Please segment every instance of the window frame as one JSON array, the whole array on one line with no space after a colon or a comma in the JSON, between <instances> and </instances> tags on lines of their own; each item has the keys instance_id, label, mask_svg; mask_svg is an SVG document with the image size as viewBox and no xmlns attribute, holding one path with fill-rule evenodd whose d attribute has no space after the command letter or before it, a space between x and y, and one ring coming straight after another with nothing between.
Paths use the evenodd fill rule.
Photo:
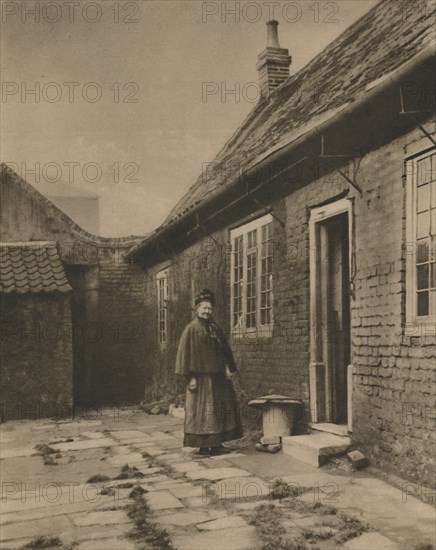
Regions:
<instances>
[{"instance_id":1,"label":"window frame","mask_svg":"<svg viewBox=\"0 0 436 550\"><path fill-rule=\"evenodd\" d=\"M433 315L417 316L417 267L416 263L417 243L417 232L416 228L417 218L417 193L418 189L417 180L417 163L425 158L436 154L436 146L426 146L421 141L408 149L408 156L405 160L406 180L406 244L405 248L406 256L406 327L408 336L423 336L436 334L436 313ZM430 235L429 258L432 254L431 237ZM431 203L430 205L430 225L431 223Z\"/></svg>"},{"instance_id":2,"label":"window frame","mask_svg":"<svg viewBox=\"0 0 436 550\"><path fill-rule=\"evenodd\" d=\"M169 290L168 281L169 269L167 268L160 271L156 274L157 294L157 334L159 346L162 350L166 349L168 338L168 310ZM161 313L164 313L163 328L161 324ZM163 299L161 292L161 285L163 281Z\"/></svg>"},{"instance_id":3,"label":"window frame","mask_svg":"<svg viewBox=\"0 0 436 550\"><path fill-rule=\"evenodd\" d=\"M266 324L261 324L261 297L262 291L261 287L262 267L262 227L273 222L273 216L269 213L230 230L230 259L230 319L231 335L236 336L247 334L251 337L271 338L274 323L273 306L273 282L271 285L271 293L270 322ZM255 326L247 327L247 290L249 282L248 279L248 234L257 229L257 239L255 247L257 251L256 266L256 291L255 295L256 299L256 321ZM241 326L234 326L234 316L235 294L234 290L235 280L235 241L242 236L242 277L238 280L242 280L242 287L241 296L242 306L241 315L243 322ZM268 239L273 247L273 238ZM271 277L273 277L273 263L271 269ZM273 259L273 248L270 255Z\"/></svg>"}]
</instances>

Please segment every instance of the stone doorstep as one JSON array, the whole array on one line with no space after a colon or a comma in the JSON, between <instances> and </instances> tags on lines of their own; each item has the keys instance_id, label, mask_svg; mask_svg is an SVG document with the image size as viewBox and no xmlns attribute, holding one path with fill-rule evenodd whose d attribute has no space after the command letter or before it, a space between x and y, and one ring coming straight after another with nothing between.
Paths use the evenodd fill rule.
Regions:
<instances>
[{"instance_id":1,"label":"stone doorstep","mask_svg":"<svg viewBox=\"0 0 436 550\"><path fill-rule=\"evenodd\" d=\"M344 454L351 449L351 440L347 437L342 437L327 433L319 432L308 435L290 436L282 437L282 445L283 453L288 455L296 459L318 468L324 464L332 457Z\"/></svg>"}]
</instances>

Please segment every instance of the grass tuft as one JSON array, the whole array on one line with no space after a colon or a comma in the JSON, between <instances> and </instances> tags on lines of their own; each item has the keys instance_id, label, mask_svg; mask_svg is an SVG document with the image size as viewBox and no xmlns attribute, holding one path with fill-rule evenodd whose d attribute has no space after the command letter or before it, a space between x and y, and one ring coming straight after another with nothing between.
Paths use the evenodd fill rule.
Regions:
<instances>
[{"instance_id":1,"label":"grass tuft","mask_svg":"<svg viewBox=\"0 0 436 550\"><path fill-rule=\"evenodd\" d=\"M25 549L37 549L58 548L62 548L62 542L59 537L47 536L39 536L34 539L20 548Z\"/></svg>"},{"instance_id":2,"label":"grass tuft","mask_svg":"<svg viewBox=\"0 0 436 550\"><path fill-rule=\"evenodd\" d=\"M100 474L94 474L96 475L92 475L87 481L87 483L96 483L105 482L110 480L110 477Z\"/></svg>"},{"instance_id":3,"label":"grass tuft","mask_svg":"<svg viewBox=\"0 0 436 550\"><path fill-rule=\"evenodd\" d=\"M170 537L167 531L159 526L155 521L151 510L148 504L145 500L140 487L136 487L129 495L135 500L127 509L127 513L134 523L134 530L128 535L133 539L139 543L139 547L144 549L163 550L175 550Z\"/></svg>"}]
</instances>

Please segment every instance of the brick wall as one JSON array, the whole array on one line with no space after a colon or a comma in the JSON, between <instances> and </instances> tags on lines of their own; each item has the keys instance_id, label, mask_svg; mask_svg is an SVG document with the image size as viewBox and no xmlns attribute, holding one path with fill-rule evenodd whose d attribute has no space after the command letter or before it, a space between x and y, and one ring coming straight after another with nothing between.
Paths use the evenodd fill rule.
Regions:
<instances>
[{"instance_id":1,"label":"brick wall","mask_svg":"<svg viewBox=\"0 0 436 550\"><path fill-rule=\"evenodd\" d=\"M305 405L305 412L299 427L300 432L305 430L310 416L309 397L310 296L309 281L309 208L341 196L345 193L354 198L355 248L356 267L355 282L355 299L351 301L352 362L354 366L353 389L353 438L355 445L367 453L373 463L409 479L428 485L433 485L431 470L434 466L434 402L435 338L410 337L405 334L405 261L403 244L405 237L405 189L403 185L404 146L419 136L415 132L366 155L360 163L357 179L363 190L362 196L336 172L314 181L272 204L274 214L284 225L274 219L274 325L272 339L239 338L231 342L245 387L251 396L263 395L271 390L302 399ZM205 286L215 291L218 298L216 310L217 320L228 327L229 317L229 259L227 254L230 226L193 245L173 259L170 265L169 343L164 351L157 345L157 313L156 272L170 264L159 264L146 271L145 305L151 330L146 335L157 388L162 387L162 380L168 387L175 385L174 360L180 334L190 318L193 292Z\"/></svg>"},{"instance_id":2,"label":"brick wall","mask_svg":"<svg viewBox=\"0 0 436 550\"><path fill-rule=\"evenodd\" d=\"M67 276L72 288L72 317L67 324L59 319L59 329L67 335L73 329L73 381L74 403L80 407L95 407L141 401L143 397L146 384L148 368L145 341L148 321L143 308L144 274L136 265L124 263L124 255L139 238L109 239L92 235L83 230L73 221L10 169L1 168L1 239L7 242L45 240L56 241ZM44 348L46 344L41 342L39 347ZM36 349L36 360L39 353Z\"/></svg>"},{"instance_id":3,"label":"brick wall","mask_svg":"<svg viewBox=\"0 0 436 550\"><path fill-rule=\"evenodd\" d=\"M2 296L1 301L3 319L0 352L1 380L1 414L3 422L9 419L36 420L42 417L69 417L71 413L72 399L72 374L73 366L71 333L59 328L71 326L70 294L50 293L12 295Z\"/></svg>"}]
</instances>

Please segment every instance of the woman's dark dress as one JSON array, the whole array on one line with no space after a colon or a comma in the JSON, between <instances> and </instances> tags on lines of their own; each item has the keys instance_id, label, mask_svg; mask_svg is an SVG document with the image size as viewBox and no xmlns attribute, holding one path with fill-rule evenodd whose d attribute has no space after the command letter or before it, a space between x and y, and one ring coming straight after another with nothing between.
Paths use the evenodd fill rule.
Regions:
<instances>
[{"instance_id":1,"label":"woman's dark dress","mask_svg":"<svg viewBox=\"0 0 436 550\"><path fill-rule=\"evenodd\" d=\"M236 396L232 382L226 378L226 365L231 372L236 372L236 365L231 351L224 334L216 323L196 317L188 324L183 333L179 345L176 362L176 374L184 376L188 379L195 377L197 381L197 390L191 391L187 387L186 396L186 409L184 446L197 447L210 447L219 446L222 442L242 437L242 430Z\"/></svg>"}]
</instances>

